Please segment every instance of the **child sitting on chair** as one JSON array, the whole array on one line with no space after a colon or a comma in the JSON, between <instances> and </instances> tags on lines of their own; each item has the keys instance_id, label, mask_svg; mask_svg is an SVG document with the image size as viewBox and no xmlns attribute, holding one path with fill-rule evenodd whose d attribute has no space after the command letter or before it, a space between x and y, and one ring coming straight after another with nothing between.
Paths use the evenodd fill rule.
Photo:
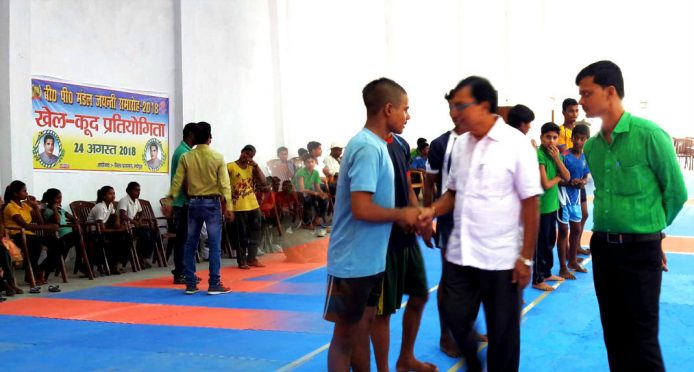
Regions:
<instances>
[{"instance_id":1,"label":"child sitting on chair","mask_svg":"<svg viewBox=\"0 0 694 372\"><path fill-rule=\"evenodd\" d=\"M128 260L128 249L130 242L125 225L121 224L119 215L116 211L115 202L115 192L112 186L104 186L97 191L97 196L96 203L89 213L88 218L88 222L97 222L103 224L102 232L108 233L108 240L99 242L96 244L105 244L106 254L111 274L119 275L125 272L124 267Z\"/></svg>"}]
</instances>

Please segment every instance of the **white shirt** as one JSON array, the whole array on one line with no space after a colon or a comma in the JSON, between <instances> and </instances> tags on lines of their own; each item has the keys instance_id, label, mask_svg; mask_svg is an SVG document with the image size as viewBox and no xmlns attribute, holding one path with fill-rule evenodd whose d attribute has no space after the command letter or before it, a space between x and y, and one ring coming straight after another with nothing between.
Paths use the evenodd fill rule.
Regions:
<instances>
[{"instance_id":1,"label":"white shirt","mask_svg":"<svg viewBox=\"0 0 694 372\"><path fill-rule=\"evenodd\" d=\"M90 211L87 219L90 222L98 221L99 220L103 222L107 221L111 215L115 214L115 209L112 203L106 206L105 202L101 202L96 204Z\"/></svg>"},{"instance_id":2,"label":"white shirt","mask_svg":"<svg viewBox=\"0 0 694 372\"><path fill-rule=\"evenodd\" d=\"M446 261L463 266L470 266L485 270L509 270L514 268L522 243L521 200L542 194L539 171L536 153L527 143L527 138L518 130L508 125L499 117L486 136L479 140L468 133L463 134L456 142L448 185L448 189L456 191L454 213L454 228L451 234L446 252Z\"/></svg>"},{"instance_id":3,"label":"white shirt","mask_svg":"<svg viewBox=\"0 0 694 372\"><path fill-rule=\"evenodd\" d=\"M442 175L441 182L441 187L442 189L440 194L443 195L447 190L448 181L449 173L449 160L453 163L453 159L451 156L453 149L455 143L460 135L453 130L451 130L446 147L441 170L431 168L428 159L426 165L426 173L431 174L438 174L440 170Z\"/></svg>"},{"instance_id":4,"label":"white shirt","mask_svg":"<svg viewBox=\"0 0 694 372\"><path fill-rule=\"evenodd\" d=\"M329 174L332 176L339 172L340 168L340 163L336 159L331 156L327 156L324 162L324 167L329 169L328 170Z\"/></svg>"},{"instance_id":5,"label":"white shirt","mask_svg":"<svg viewBox=\"0 0 694 372\"><path fill-rule=\"evenodd\" d=\"M138 213L142 212L142 208L139 199L133 200L127 195L121 199L118 203L118 210L125 210L129 219L133 220Z\"/></svg>"}]
</instances>

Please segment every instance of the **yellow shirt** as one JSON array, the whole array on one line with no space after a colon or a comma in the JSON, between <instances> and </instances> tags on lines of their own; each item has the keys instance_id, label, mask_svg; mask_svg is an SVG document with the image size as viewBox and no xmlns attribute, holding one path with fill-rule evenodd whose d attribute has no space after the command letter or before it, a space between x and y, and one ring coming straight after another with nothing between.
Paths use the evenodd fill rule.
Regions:
<instances>
[{"instance_id":1,"label":"yellow shirt","mask_svg":"<svg viewBox=\"0 0 694 372\"><path fill-rule=\"evenodd\" d=\"M569 129L562 125L561 124L560 129L559 136L557 145L559 146L563 145L567 146L563 150L569 149L573 147L573 144L571 139L572 135L572 129Z\"/></svg>"},{"instance_id":2,"label":"yellow shirt","mask_svg":"<svg viewBox=\"0 0 694 372\"><path fill-rule=\"evenodd\" d=\"M227 164L227 168L232 188L232 199L235 211L250 211L260 208L254 192L254 180L253 173L254 167L249 165L245 169L240 167L236 162L231 162Z\"/></svg>"},{"instance_id":3,"label":"yellow shirt","mask_svg":"<svg viewBox=\"0 0 694 372\"><path fill-rule=\"evenodd\" d=\"M181 188L185 181L187 193L190 197L195 196L201 196L218 195L223 197L227 200L226 206L227 210L233 211L233 204L227 201L231 200L231 189L228 175L223 156L212 150L205 144L199 144L192 150L182 155L173 180L169 194L170 197L174 198L181 192Z\"/></svg>"},{"instance_id":4,"label":"yellow shirt","mask_svg":"<svg viewBox=\"0 0 694 372\"><path fill-rule=\"evenodd\" d=\"M20 215L24 221L28 224L32 222L32 207L27 203L22 203L19 206L15 201L10 201L6 206L3 213L4 221L4 226L7 228L14 228L12 230L8 230L9 235L13 235L19 233L19 231L14 229L18 229L23 228L15 222L12 217L16 215ZM26 229L26 234L30 235L34 233Z\"/></svg>"}]
</instances>

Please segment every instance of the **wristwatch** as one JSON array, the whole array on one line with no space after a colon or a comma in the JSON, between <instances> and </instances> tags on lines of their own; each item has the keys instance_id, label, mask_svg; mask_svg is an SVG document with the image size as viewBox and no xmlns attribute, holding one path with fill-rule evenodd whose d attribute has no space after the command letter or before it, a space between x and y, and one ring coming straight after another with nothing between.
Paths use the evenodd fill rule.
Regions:
<instances>
[{"instance_id":1,"label":"wristwatch","mask_svg":"<svg viewBox=\"0 0 694 372\"><path fill-rule=\"evenodd\" d=\"M518 259L518 261L525 265L529 267L532 267L534 263L534 261L530 259L524 258L523 256L519 256Z\"/></svg>"}]
</instances>

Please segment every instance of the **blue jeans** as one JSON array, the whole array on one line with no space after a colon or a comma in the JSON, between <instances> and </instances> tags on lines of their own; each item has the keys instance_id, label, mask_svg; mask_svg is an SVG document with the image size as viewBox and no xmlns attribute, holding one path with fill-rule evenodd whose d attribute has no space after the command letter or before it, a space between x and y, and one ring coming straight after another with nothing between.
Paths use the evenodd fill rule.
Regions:
<instances>
[{"instance_id":1,"label":"blue jeans","mask_svg":"<svg viewBox=\"0 0 694 372\"><path fill-rule=\"evenodd\" d=\"M196 280L195 272L196 266L195 257L198 245L202 224L206 224L208 235L209 259L209 286L216 286L220 284L221 248L221 239L222 225L223 221L220 202L218 199L195 199L191 198L189 201L187 237L184 250L184 273L186 280L187 286L196 286Z\"/></svg>"}]
</instances>

